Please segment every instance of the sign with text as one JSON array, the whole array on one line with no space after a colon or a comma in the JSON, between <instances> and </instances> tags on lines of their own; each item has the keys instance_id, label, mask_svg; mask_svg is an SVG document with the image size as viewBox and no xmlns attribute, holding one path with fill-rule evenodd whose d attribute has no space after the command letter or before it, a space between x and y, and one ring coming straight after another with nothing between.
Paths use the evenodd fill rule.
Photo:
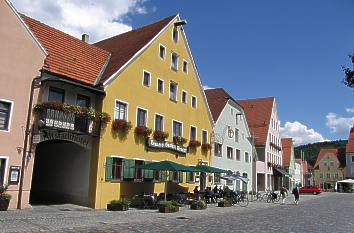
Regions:
<instances>
[{"instance_id":1,"label":"sign with text","mask_svg":"<svg viewBox=\"0 0 354 233\"><path fill-rule=\"evenodd\" d=\"M148 147L160 149L165 149L175 151L179 153L185 154L188 152L188 148L178 145L173 142L159 141L152 139L148 139L147 144Z\"/></svg>"},{"instance_id":2,"label":"sign with text","mask_svg":"<svg viewBox=\"0 0 354 233\"><path fill-rule=\"evenodd\" d=\"M64 140L71 141L80 145L84 147L87 147L91 141L86 137L87 136L74 134L70 132L49 131L44 131L43 129L43 134L41 138L41 141L52 140Z\"/></svg>"}]
</instances>

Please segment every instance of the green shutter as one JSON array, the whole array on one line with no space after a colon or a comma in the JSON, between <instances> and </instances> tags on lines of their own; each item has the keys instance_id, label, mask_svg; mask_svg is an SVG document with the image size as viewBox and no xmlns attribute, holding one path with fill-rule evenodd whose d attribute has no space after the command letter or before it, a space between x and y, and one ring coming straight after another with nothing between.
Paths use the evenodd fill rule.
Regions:
<instances>
[{"instance_id":1,"label":"green shutter","mask_svg":"<svg viewBox=\"0 0 354 233\"><path fill-rule=\"evenodd\" d=\"M179 183L183 183L183 172L178 172L178 181Z\"/></svg>"},{"instance_id":2,"label":"green shutter","mask_svg":"<svg viewBox=\"0 0 354 233\"><path fill-rule=\"evenodd\" d=\"M111 181L112 179L112 170L113 158L111 157L106 157L105 172L105 180L107 181Z\"/></svg>"},{"instance_id":3,"label":"green shutter","mask_svg":"<svg viewBox=\"0 0 354 233\"><path fill-rule=\"evenodd\" d=\"M150 179L154 178L154 175L153 170L148 170L144 169L143 174L144 174L144 178ZM145 161L144 164L148 164L152 162L149 161Z\"/></svg>"},{"instance_id":4,"label":"green shutter","mask_svg":"<svg viewBox=\"0 0 354 233\"><path fill-rule=\"evenodd\" d=\"M166 171L162 171L161 169L160 174L160 180L162 181L166 181Z\"/></svg>"},{"instance_id":5,"label":"green shutter","mask_svg":"<svg viewBox=\"0 0 354 233\"><path fill-rule=\"evenodd\" d=\"M133 179L135 176L135 160L128 159L124 159L123 162L123 177L126 179Z\"/></svg>"},{"instance_id":6,"label":"green shutter","mask_svg":"<svg viewBox=\"0 0 354 233\"><path fill-rule=\"evenodd\" d=\"M186 183L190 183L190 172L186 172Z\"/></svg>"}]
</instances>

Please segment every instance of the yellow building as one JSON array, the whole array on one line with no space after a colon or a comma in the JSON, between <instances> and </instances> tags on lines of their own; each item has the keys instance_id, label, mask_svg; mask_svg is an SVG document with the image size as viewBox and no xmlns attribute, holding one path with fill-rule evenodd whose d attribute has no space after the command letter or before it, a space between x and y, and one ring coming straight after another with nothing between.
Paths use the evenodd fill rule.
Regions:
<instances>
[{"instance_id":1,"label":"yellow building","mask_svg":"<svg viewBox=\"0 0 354 233\"><path fill-rule=\"evenodd\" d=\"M90 181L90 206L103 209L110 200L128 197L141 193L159 193L164 192L164 180L166 176L163 172L155 171L143 171L137 166L154 161L168 160L185 165L210 164L210 139L213 125L210 113L194 61L182 26L186 23L176 15L143 27L99 42L94 45L111 53L110 60L101 79L96 82L101 83L106 93L102 103L102 111L109 113L112 117L112 125L108 125L104 130L96 150L97 157L91 161L92 169ZM169 175L168 192L192 191L195 186L206 187L209 181L207 174L199 173L180 173L176 172ZM183 139L188 139L184 144L179 142ZM160 139L166 137L166 133L170 134L164 141ZM150 135L149 129L153 130ZM162 141L155 140L154 137Z\"/></svg>"}]
</instances>

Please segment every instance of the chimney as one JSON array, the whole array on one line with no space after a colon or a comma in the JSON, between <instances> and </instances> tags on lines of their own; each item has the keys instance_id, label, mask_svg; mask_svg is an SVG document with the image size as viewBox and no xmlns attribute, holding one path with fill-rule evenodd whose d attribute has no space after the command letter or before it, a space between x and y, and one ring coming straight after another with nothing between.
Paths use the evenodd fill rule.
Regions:
<instances>
[{"instance_id":1,"label":"chimney","mask_svg":"<svg viewBox=\"0 0 354 233\"><path fill-rule=\"evenodd\" d=\"M86 43L89 43L89 35L87 34L82 34L82 41Z\"/></svg>"}]
</instances>

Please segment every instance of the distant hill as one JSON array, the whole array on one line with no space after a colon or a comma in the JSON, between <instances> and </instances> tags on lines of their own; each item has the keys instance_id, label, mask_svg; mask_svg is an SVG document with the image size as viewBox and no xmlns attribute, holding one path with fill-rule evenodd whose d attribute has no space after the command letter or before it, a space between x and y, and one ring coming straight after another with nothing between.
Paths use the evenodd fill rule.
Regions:
<instances>
[{"instance_id":1,"label":"distant hill","mask_svg":"<svg viewBox=\"0 0 354 233\"><path fill-rule=\"evenodd\" d=\"M347 140L339 140L335 141L331 141L321 142L304 145L298 146L294 148L294 153L296 158L300 158L301 150L303 151L304 155L304 159L308 161L311 165L314 165L316 161L317 156L321 148L341 148L339 151L339 158L341 161L344 155L345 158L345 147L347 143Z\"/></svg>"}]
</instances>

